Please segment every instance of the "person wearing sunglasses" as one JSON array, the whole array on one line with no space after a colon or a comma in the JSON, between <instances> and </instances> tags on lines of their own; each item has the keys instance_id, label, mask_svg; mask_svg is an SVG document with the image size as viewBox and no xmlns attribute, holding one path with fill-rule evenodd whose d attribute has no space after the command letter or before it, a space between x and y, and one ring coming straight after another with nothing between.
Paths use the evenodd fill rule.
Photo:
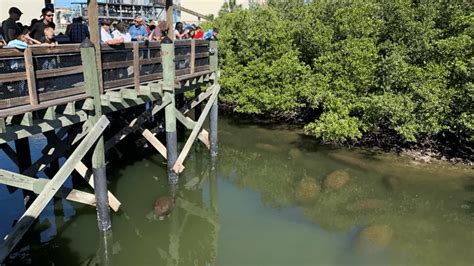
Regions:
<instances>
[{"instance_id":1,"label":"person wearing sunglasses","mask_svg":"<svg viewBox=\"0 0 474 266\"><path fill-rule=\"evenodd\" d=\"M37 23L33 25L31 30L30 35L33 39L40 41L44 38L45 34L44 33L45 28L54 26L53 25L53 17L54 15L52 9L46 7L41 10L42 15L41 16L41 20L37 22Z\"/></svg>"},{"instance_id":2,"label":"person wearing sunglasses","mask_svg":"<svg viewBox=\"0 0 474 266\"><path fill-rule=\"evenodd\" d=\"M137 16L134 20L134 24L130 26L128 31L130 34L132 38L132 41L144 41L148 39L148 33L145 27L144 25L143 27L143 19L141 16Z\"/></svg>"}]
</instances>

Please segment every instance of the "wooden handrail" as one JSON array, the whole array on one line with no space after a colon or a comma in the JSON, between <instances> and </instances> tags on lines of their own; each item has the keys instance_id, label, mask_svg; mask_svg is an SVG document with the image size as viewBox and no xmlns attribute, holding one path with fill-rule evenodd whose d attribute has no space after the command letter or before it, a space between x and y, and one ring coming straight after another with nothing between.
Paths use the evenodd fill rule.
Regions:
<instances>
[{"instance_id":1,"label":"wooden handrail","mask_svg":"<svg viewBox=\"0 0 474 266\"><path fill-rule=\"evenodd\" d=\"M68 100L62 98L84 94L84 89L80 83L74 86L60 86L61 90L37 92L38 81L49 78L64 77L83 73L84 67L79 63L71 66L67 56L80 56L80 44L66 44L51 47L39 46L30 47L23 51L13 48L6 48L0 49L0 61L4 59L4 64L9 64L10 60L18 60L21 66L24 58L25 70L21 72L0 73L0 83L5 84L24 81L28 84L28 95L24 96L5 99L0 99L0 110L4 111L18 107L22 110L36 110L45 106L44 101L50 103L59 101L64 102ZM134 55L132 60L106 62L101 64L103 71L111 71L122 68L133 67L134 73L132 77L115 80L104 81L104 88L111 89L128 86L133 86L138 92L141 83L163 78L162 73L155 70L151 70L141 74L140 67L162 63L160 54L161 44L157 42L130 42L117 46L101 45L101 51L103 56L112 52L122 53L126 52ZM209 42L204 40L189 40L176 40L175 45L178 53L186 53L175 55L175 62L182 62L186 59L186 68L176 70L176 77L183 76L210 70L208 65L196 66L196 60L209 57L209 51L201 52L209 46ZM57 58L55 69L38 69L39 58L46 60ZM147 52L148 48L153 53Z\"/></svg>"}]
</instances>

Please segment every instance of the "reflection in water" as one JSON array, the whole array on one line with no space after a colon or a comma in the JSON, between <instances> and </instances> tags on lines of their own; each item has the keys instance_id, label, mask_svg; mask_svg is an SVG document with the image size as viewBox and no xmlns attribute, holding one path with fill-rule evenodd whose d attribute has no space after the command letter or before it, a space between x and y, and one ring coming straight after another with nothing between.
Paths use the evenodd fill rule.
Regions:
<instances>
[{"instance_id":1,"label":"reflection in water","mask_svg":"<svg viewBox=\"0 0 474 266\"><path fill-rule=\"evenodd\" d=\"M57 234L49 241L43 241L38 248L33 248L32 241L44 228L35 227L19 246L19 251L12 255L6 264L20 264L49 265L53 264L68 265L176 265L211 265L215 263L217 255L217 245L219 229L217 202L218 187L216 162L211 162L209 158L202 158L205 154L192 154L187 169L190 175L182 175L179 186L175 188L167 184L165 166L158 157L129 165L112 173L118 182L111 183L109 187L122 202L122 209L113 216L113 230L105 233L98 232L95 225L95 211L92 207L74 204L77 213L67 216L63 214L62 208L70 204L62 200L54 201L54 212L45 214L41 219L56 222ZM154 216L153 203L161 195L169 195L174 198L176 206L169 216L162 221Z\"/></svg>"},{"instance_id":2,"label":"reflection in water","mask_svg":"<svg viewBox=\"0 0 474 266\"><path fill-rule=\"evenodd\" d=\"M121 210L112 216L113 234L104 236L97 232L95 209L65 201L56 202L42 217L31 233L42 233L47 220L56 232L55 236L41 234L41 247L34 248L33 236L28 236L6 264L65 265L93 265L97 263L112 265L387 265L471 265L474 258L472 251L474 244L474 170L467 168L452 168L442 164L418 165L391 155L362 151L335 150L323 147L292 130L263 127L237 123L224 119L219 122L220 145L219 158L213 161L204 149L192 152L185 163L186 167L175 190L168 185L166 167L161 157L153 153L135 154L111 166L109 188L122 203ZM170 215L161 220L154 216L154 201L163 196L171 196L176 204ZM9 226L15 216L10 213L10 221L1 216L2 227ZM7 198L0 192L1 203Z\"/></svg>"},{"instance_id":3,"label":"reflection in water","mask_svg":"<svg viewBox=\"0 0 474 266\"><path fill-rule=\"evenodd\" d=\"M270 130L259 128L261 134L250 134L256 131L255 126L235 125L232 134L235 138L222 138L220 157L223 176L241 189L250 189L259 193L264 205L275 209L298 208L302 211L302 218L305 223L296 225L308 230L313 237L324 236L319 230L335 234L347 233L338 237L346 244L335 244L329 254L335 255L325 263L334 264L387 264L469 265L474 259L474 255L470 250L474 242L474 217L466 212L474 206L465 203L467 199L472 199L474 195L465 189L472 180L474 170L467 168L452 168L446 165L415 165L405 159L383 154L329 149L314 145L290 130ZM281 218L291 221L300 215L291 214ZM317 263L318 259L311 258L303 261ZM282 245L276 250L285 250L288 246ZM295 233L295 228L284 228ZM304 256L304 252L291 251Z\"/></svg>"}]
</instances>

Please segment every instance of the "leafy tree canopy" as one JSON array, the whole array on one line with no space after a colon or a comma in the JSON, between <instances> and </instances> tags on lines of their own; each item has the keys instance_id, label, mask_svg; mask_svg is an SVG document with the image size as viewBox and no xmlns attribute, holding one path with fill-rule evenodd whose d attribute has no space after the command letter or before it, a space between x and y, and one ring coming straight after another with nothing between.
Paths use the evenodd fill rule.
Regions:
<instances>
[{"instance_id":1,"label":"leafy tree canopy","mask_svg":"<svg viewBox=\"0 0 474 266\"><path fill-rule=\"evenodd\" d=\"M408 145L419 143L453 143L455 148L463 149L472 154L474 135L474 4L469 1L385 0L349 1L287 1L271 0L266 7L255 7L248 10L237 9L223 14L212 23L220 28L219 47L220 65L223 73L221 81L223 89L222 101L236 112L276 116L304 120L307 134L313 135L326 142L341 143L352 143L374 139Z\"/></svg>"}]
</instances>

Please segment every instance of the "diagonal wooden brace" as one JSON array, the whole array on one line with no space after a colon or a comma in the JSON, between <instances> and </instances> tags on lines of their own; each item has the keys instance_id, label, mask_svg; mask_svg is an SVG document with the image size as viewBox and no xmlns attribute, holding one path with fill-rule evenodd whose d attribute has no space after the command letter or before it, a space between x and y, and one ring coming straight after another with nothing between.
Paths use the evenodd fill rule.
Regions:
<instances>
[{"instance_id":1,"label":"diagonal wooden brace","mask_svg":"<svg viewBox=\"0 0 474 266\"><path fill-rule=\"evenodd\" d=\"M112 148L116 144L122 140L131 133L141 129L141 125L146 122L146 121L157 113L171 102L169 99L164 99L161 104L155 106L151 109L145 111L136 118L131 121L128 126L127 126L122 129L112 137L106 141L105 146L106 151Z\"/></svg>"},{"instance_id":2,"label":"diagonal wooden brace","mask_svg":"<svg viewBox=\"0 0 474 266\"><path fill-rule=\"evenodd\" d=\"M110 122L105 116L102 116L90 131L89 133L78 146L51 180L51 181L47 183L41 192L15 225L12 230L4 239L0 246L0 262L2 262L14 248L26 232L38 217L59 189L64 183L72 172L77 162L81 160L101 136L103 132Z\"/></svg>"},{"instance_id":3,"label":"diagonal wooden brace","mask_svg":"<svg viewBox=\"0 0 474 266\"><path fill-rule=\"evenodd\" d=\"M181 122L186 128L192 130L196 126L196 122L190 118L183 115L179 110L175 109L176 116L177 120ZM210 149L210 145L209 134L206 130L202 128L197 138L209 149Z\"/></svg>"},{"instance_id":4,"label":"diagonal wooden brace","mask_svg":"<svg viewBox=\"0 0 474 266\"><path fill-rule=\"evenodd\" d=\"M215 85L212 85L211 87L204 92L200 93L194 100L188 103L180 110L183 114L187 114L188 112L194 108L203 101L210 97L214 91Z\"/></svg>"},{"instance_id":5,"label":"diagonal wooden brace","mask_svg":"<svg viewBox=\"0 0 474 266\"><path fill-rule=\"evenodd\" d=\"M217 98L220 90L220 85L214 85L213 93L206 105L203 111L189 137L186 143L178 157L174 166L173 167L173 171L179 175L184 169L183 163L187 156L195 140L199 134L206 117L210 110L214 102Z\"/></svg>"},{"instance_id":6,"label":"diagonal wooden brace","mask_svg":"<svg viewBox=\"0 0 474 266\"><path fill-rule=\"evenodd\" d=\"M86 165L81 162L83 161L79 161L75 166L75 170L87 181L90 186L94 189L94 181L92 171L89 170ZM118 211L121 205L121 203L109 190L108 192L108 196L109 206L116 212Z\"/></svg>"},{"instance_id":7,"label":"diagonal wooden brace","mask_svg":"<svg viewBox=\"0 0 474 266\"><path fill-rule=\"evenodd\" d=\"M165 146L154 136L152 132L151 132L147 129L145 129L142 134L152 145L166 160L167 158L167 151Z\"/></svg>"}]
</instances>

